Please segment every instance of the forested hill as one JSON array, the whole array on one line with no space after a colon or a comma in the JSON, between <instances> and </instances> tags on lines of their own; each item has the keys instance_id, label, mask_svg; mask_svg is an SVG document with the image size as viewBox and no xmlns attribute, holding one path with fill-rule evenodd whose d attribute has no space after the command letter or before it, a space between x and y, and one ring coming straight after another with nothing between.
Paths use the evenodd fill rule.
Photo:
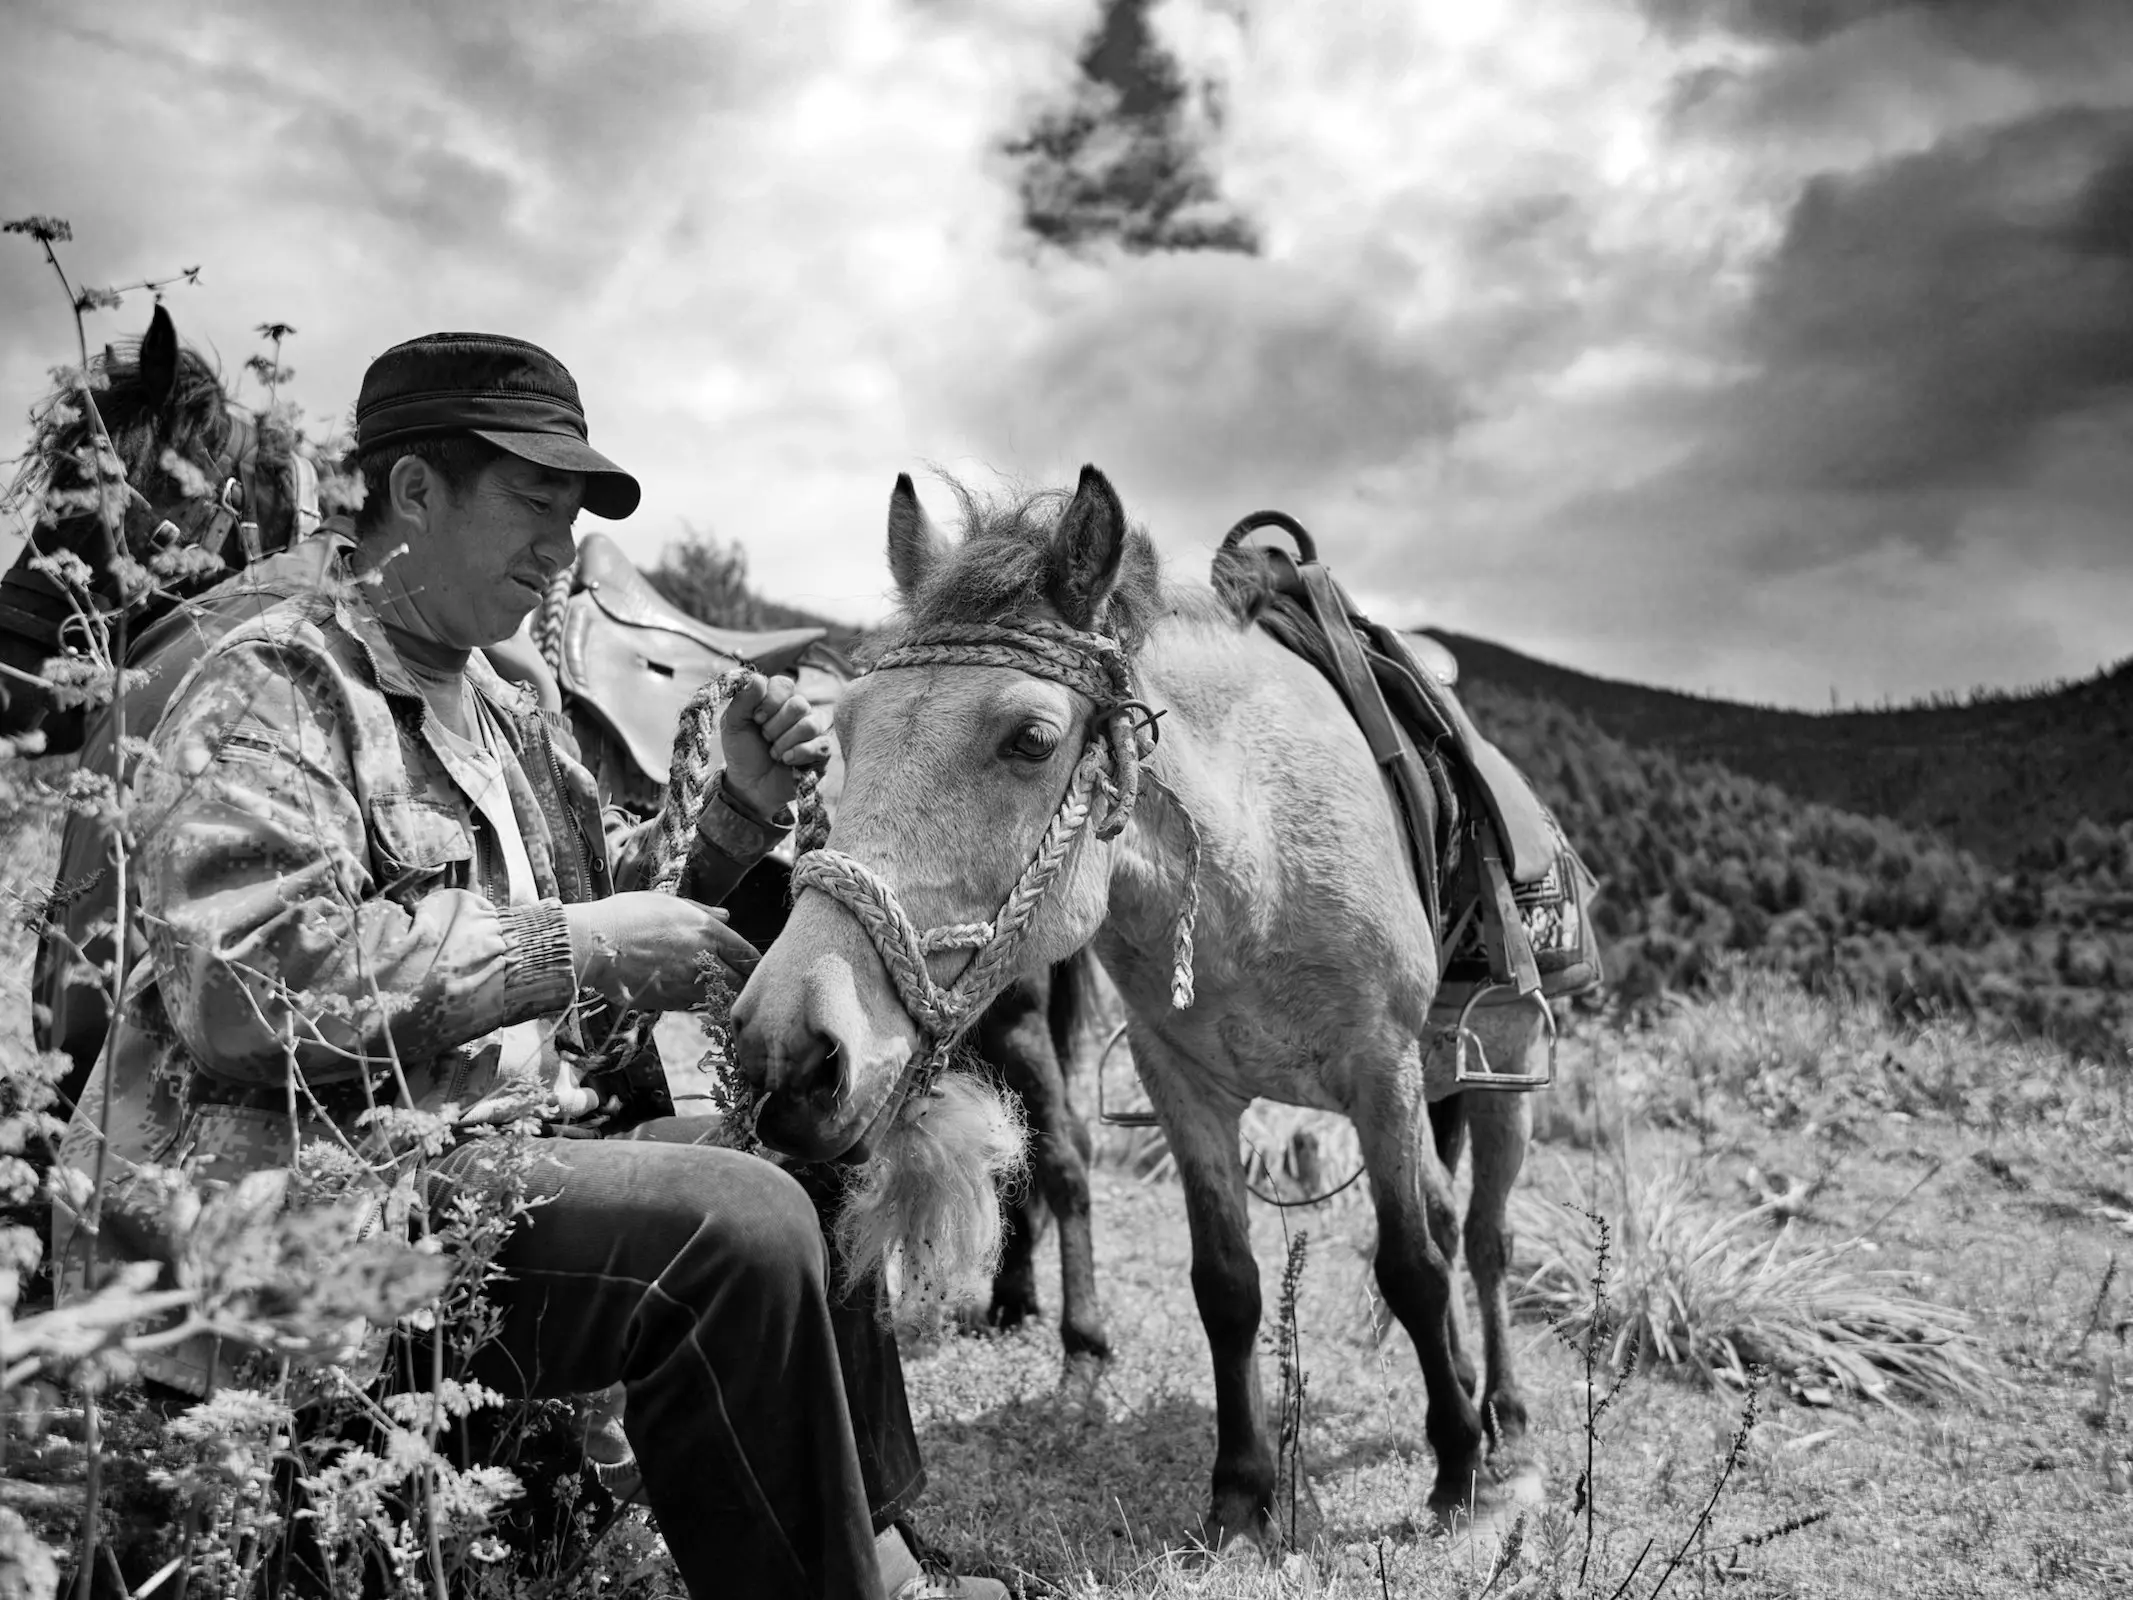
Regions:
<instances>
[{"instance_id":1,"label":"forested hill","mask_svg":"<svg viewBox=\"0 0 2133 1600\"><path fill-rule=\"evenodd\" d=\"M2121 975L2133 975L2133 823L2111 831L2084 820L2005 871L1932 831L1810 800L1722 764L1612 735L1589 713L1491 679L1474 641L1460 640L1460 696L1482 731L1528 774L1604 886L1594 908L1614 995L1630 1002L1699 985L1729 955L1790 970L1811 983L1857 985L1905 1006L1944 1006L1991 1015L2097 1055L2124 1059L2133 1040L2133 1020L2120 989Z\"/></svg>"},{"instance_id":2,"label":"forested hill","mask_svg":"<svg viewBox=\"0 0 2133 1600\"><path fill-rule=\"evenodd\" d=\"M2088 680L2026 694L1974 696L1965 702L1820 714L1764 708L1644 687L1562 668L1475 637L1431 630L1459 659L1461 693L1477 682L1546 700L1583 716L1604 734L1691 760L1710 760L1806 799L1932 831L1991 863L2010 868L2026 854L2042 865L2083 819L2108 830L2133 820L2133 658Z\"/></svg>"}]
</instances>

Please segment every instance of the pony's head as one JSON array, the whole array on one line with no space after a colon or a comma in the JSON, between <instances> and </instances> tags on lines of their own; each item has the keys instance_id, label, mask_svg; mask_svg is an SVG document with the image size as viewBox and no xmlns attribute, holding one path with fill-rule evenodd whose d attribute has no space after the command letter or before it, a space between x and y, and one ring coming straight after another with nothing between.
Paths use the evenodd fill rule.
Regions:
<instances>
[{"instance_id":1,"label":"pony's head","mask_svg":"<svg viewBox=\"0 0 2133 1600\"><path fill-rule=\"evenodd\" d=\"M72 374L33 413L34 439L9 496L32 508L32 528L15 565L0 578L0 661L16 671L5 675L0 736L38 726L52 709L53 699L15 673L36 675L46 659L84 647L89 620L124 611L144 622L266 552L281 548L317 523L317 475L285 416L248 414L231 403L212 364L180 342L168 312L158 303L139 342L105 349L86 374L95 405L93 417ZM98 421L111 451L100 451Z\"/></svg>"},{"instance_id":2,"label":"pony's head","mask_svg":"<svg viewBox=\"0 0 2133 1600\"><path fill-rule=\"evenodd\" d=\"M846 776L828 847L799 860L799 893L786 928L751 978L733 1011L739 1070L759 1096L756 1130L771 1147L812 1160L857 1156L893 1168L979 1166L1000 1125L966 1081L939 1088L949 1046L1009 981L1034 974L1085 945L1106 917L1111 839L1129 812L1148 733L1130 706L1133 656L1166 605L1153 546L1126 518L1111 483L1089 466L1073 494L1045 493L992 505L957 487L965 518L960 542L945 537L924 514L908 476L897 479L888 508L888 560L903 605L899 628L873 670L844 689L835 720ZM964 1139L973 1160L899 1159L895 1145L924 1131L938 1146ZM983 1267L972 1258L937 1270L938 1286Z\"/></svg>"}]
</instances>

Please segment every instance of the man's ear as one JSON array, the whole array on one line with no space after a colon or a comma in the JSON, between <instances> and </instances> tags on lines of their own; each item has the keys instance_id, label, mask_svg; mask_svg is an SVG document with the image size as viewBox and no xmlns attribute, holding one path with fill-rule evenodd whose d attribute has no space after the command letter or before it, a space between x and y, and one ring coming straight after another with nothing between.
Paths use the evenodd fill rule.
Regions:
<instances>
[{"instance_id":1,"label":"man's ear","mask_svg":"<svg viewBox=\"0 0 2133 1600\"><path fill-rule=\"evenodd\" d=\"M447 491L443 478L431 464L414 455L407 455L394 462L388 474L387 485L388 512L393 518L426 527L442 508Z\"/></svg>"}]
</instances>

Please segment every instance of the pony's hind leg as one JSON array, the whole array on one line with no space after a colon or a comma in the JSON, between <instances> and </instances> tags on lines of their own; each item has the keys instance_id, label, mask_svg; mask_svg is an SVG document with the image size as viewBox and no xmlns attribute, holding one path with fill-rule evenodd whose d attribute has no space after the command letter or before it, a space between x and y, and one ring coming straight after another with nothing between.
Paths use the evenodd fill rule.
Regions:
<instances>
[{"instance_id":1,"label":"pony's hind leg","mask_svg":"<svg viewBox=\"0 0 2133 1600\"><path fill-rule=\"evenodd\" d=\"M1256 1341L1262 1313L1259 1270L1251 1248L1244 1169L1238 1157L1242 1101L1186 1075L1193 1070L1185 1057L1136 1024L1129 1033L1137 1070L1155 1108L1183 1186L1192 1248L1191 1283L1210 1348L1216 1398L1217 1442L1206 1542L1217 1550L1241 1538L1263 1545L1270 1524L1277 1473L1274 1451L1267 1435Z\"/></svg>"},{"instance_id":2,"label":"pony's hind leg","mask_svg":"<svg viewBox=\"0 0 2133 1600\"><path fill-rule=\"evenodd\" d=\"M1522 1168L1531 1134L1532 1106L1528 1092L1481 1090L1465 1093L1473 1146L1473 1183L1464 1232L1467 1262L1479 1299L1482 1340L1488 1373L1481 1408L1493 1440L1501 1444L1522 1437L1528 1426L1527 1407L1513 1367L1507 1278L1514 1240L1508 1218L1508 1199Z\"/></svg>"},{"instance_id":3,"label":"pony's hind leg","mask_svg":"<svg viewBox=\"0 0 2133 1600\"><path fill-rule=\"evenodd\" d=\"M1448 1183L1454 1182L1466 1142L1466 1102L1470 1097L1462 1092L1428 1105L1428 1114L1434 1146ZM1454 1364L1463 1388L1472 1397L1480 1397L1480 1382L1462 1332L1459 1299L1455 1291L1447 1309L1446 1330ZM1449 1263L1457 1256L1459 1244L1456 1217L1448 1211L1444 1216L1432 1215L1432 1226L1437 1245Z\"/></svg>"},{"instance_id":4,"label":"pony's hind leg","mask_svg":"<svg viewBox=\"0 0 2133 1600\"><path fill-rule=\"evenodd\" d=\"M1442 1516L1471 1503L1482 1482L1484 1432L1477 1404L1461 1380L1453 1343L1454 1287L1451 1260L1438 1241L1456 1236L1457 1222L1447 1175L1428 1132L1420 1051L1414 1048L1364 1078L1362 1095L1353 1115L1370 1181L1379 1227L1375 1272L1387 1304L1409 1333L1419 1356L1428 1402L1425 1430L1438 1467L1429 1505Z\"/></svg>"}]
</instances>

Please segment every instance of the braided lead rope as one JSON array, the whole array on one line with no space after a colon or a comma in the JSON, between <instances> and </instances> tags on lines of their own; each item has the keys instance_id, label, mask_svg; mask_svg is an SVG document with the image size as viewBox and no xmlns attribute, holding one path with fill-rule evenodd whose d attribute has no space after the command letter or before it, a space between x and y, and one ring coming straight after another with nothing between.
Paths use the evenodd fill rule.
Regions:
<instances>
[{"instance_id":1,"label":"braided lead rope","mask_svg":"<svg viewBox=\"0 0 2133 1600\"><path fill-rule=\"evenodd\" d=\"M563 648L566 607L575 582L576 565L574 561L558 572L545 592L535 615L533 637L540 655L560 682L563 674Z\"/></svg>"},{"instance_id":2,"label":"braided lead rope","mask_svg":"<svg viewBox=\"0 0 2133 1600\"><path fill-rule=\"evenodd\" d=\"M722 766L717 721L723 706L749 676L744 667L709 681L696 690L678 718L666 791L656 820L648 883L654 891L675 893L689 857L692 838L711 784Z\"/></svg>"}]
</instances>

